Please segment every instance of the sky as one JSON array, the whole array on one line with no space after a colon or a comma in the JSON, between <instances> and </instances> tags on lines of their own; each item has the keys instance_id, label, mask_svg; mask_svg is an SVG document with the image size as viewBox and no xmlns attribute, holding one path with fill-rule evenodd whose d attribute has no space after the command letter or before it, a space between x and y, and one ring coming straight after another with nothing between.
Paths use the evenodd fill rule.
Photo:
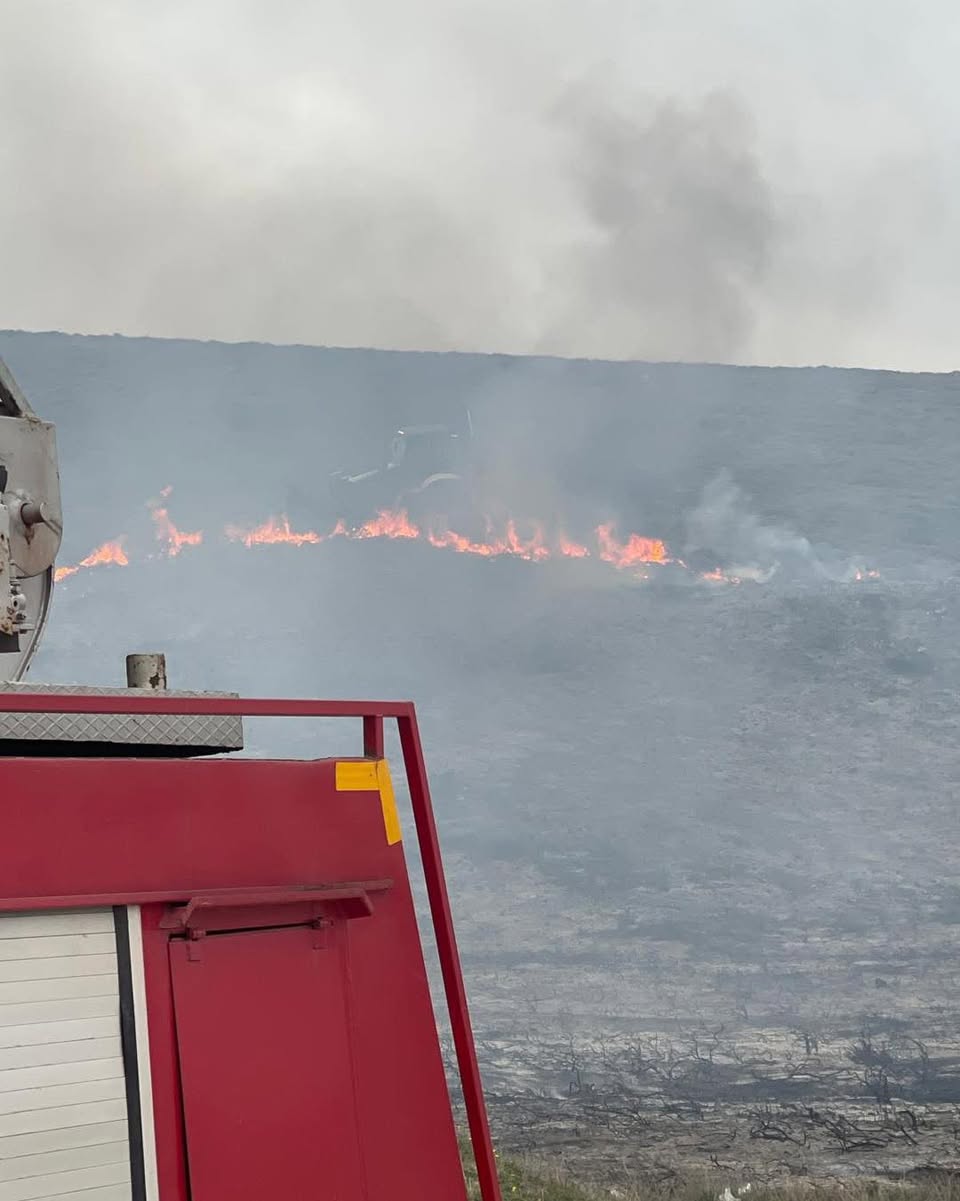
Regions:
<instances>
[{"instance_id":1,"label":"sky","mask_svg":"<svg viewBox=\"0 0 960 1201\"><path fill-rule=\"evenodd\" d=\"M960 75L960 8L947 0L553 0L299 0L186 2L0 0L4 50L0 89L0 328L407 349L459 350L601 358L859 366L943 372L960 367L955 332L960 286Z\"/></svg>"}]
</instances>

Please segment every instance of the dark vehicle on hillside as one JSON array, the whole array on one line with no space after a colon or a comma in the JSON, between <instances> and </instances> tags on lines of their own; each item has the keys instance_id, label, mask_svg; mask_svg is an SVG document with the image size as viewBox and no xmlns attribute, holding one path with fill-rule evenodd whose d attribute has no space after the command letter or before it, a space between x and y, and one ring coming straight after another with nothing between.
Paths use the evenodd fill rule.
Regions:
<instances>
[{"instance_id":1,"label":"dark vehicle on hillside","mask_svg":"<svg viewBox=\"0 0 960 1201\"><path fill-rule=\"evenodd\" d=\"M467 510L473 472L472 453L472 427L470 415L466 412L463 426L443 424L408 425L396 431L381 465L362 472L336 471L331 478L332 498L337 516L351 527L361 525L381 511L405 511L413 522L426 524L433 518L450 518Z\"/></svg>"}]
</instances>

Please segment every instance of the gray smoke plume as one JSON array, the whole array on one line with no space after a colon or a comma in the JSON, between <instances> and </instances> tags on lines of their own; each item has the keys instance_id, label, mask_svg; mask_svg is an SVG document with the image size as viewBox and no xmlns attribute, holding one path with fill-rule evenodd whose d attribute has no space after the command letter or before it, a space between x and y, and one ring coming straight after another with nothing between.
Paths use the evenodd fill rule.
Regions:
<instances>
[{"instance_id":1,"label":"gray smoke plume","mask_svg":"<svg viewBox=\"0 0 960 1201\"><path fill-rule=\"evenodd\" d=\"M955 18L945 0L914 6L851 1L811 20L800 0L743 0L735 17L709 0L506 5L502 0L332 3L279 0L268 9L241 0L173 1L149 8L129 0L82 5L0 2L3 18L0 250L4 267L0 327L348 346L557 354L562 356L796 363L829 362L930 369L953 367L957 280L949 268L960 243L951 139L960 91L942 27Z\"/></svg>"},{"instance_id":2,"label":"gray smoke plume","mask_svg":"<svg viewBox=\"0 0 960 1201\"><path fill-rule=\"evenodd\" d=\"M704 488L700 502L687 518L687 536L685 553L714 555L731 576L765 582L775 577L839 582L855 578L863 569L857 562L844 559L826 550L814 547L806 536L789 529L766 523L752 510L748 498L727 472L723 472Z\"/></svg>"},{"instance_id":3,"label":"gray smoke plume","mask_svg":"<svg viewBox=\"0 0 960 1201\"><path fill-rule=\"evenodd\" d=\"M721 360L745 352L753 325L753 296L768 275L778 227L777 201L758 156L751 117L735 95L716 93L691 106L672 100L619 107L606 103L604 92L591 85L567 96L555 113L568 138L571 176L589 225L587 233L550 275L561 302L552 329L543 337L543 348L557 354L580 337L606 357Z\"/></svg>"}]
</instances>

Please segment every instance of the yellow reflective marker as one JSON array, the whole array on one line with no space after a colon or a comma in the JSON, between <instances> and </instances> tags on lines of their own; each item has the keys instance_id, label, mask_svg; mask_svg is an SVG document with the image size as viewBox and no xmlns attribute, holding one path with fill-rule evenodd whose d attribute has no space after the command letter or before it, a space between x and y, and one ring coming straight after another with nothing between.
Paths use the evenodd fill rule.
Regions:
<instances>
[{"instance_id":1,"label":"yellow reflective marker","mask_svg":"<svg viewBox=\"0 0 960 1201\"><path fill-rule=\"evenodd\" d=\"M393 786L387 760L371 760L337 761L336 766L336 791L349 791L379 792L385 832L388 844L393 845L401 840L402 834Z\"/></svg>"},{"instance_id":2,"label":"yellow reflective marker","mask_svg":"<svg viewBox=\"0 0 960 1201\"><path fill-rule=\"evenodd\" d=\"M367 760L338 762L336 766L336 791L379 791L378 765L377 761Z\"/></svg>"},{"instance_id":3,"label":"yellow reflective marker","mask_svg":"<svg viewBox=\"0 0 960 1201\"><path fill-rule=\"evenodd\" d=\"M377 761L377 773L385 831L388 844L393 845L401 840L402 834L397 806L388 764L385 759Z\"/></svg>"}]
</instances>

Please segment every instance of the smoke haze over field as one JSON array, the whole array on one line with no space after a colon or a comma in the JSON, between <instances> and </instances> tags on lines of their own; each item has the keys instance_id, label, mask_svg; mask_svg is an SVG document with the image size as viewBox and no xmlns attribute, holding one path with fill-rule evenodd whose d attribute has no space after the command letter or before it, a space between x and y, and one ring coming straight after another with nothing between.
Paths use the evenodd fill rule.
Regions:
<instances>
[{"instance_id":1,"label":"smoke haze over field","mask_svg":"<svg viewBox=\"0 0 960 1201\"><path fill-rule=\"evenodd\" d=\"M947 0L844 3L596 0L586 3L417 0L400 8L383 0L171 3L148 7L121 0L89 5L3 0L0 244L4 268L0 326L321 344L543 353L589 357L856 364L952 370L960 246L954 137L960 106L956 71L960 16Z\"/></svg>"},{"instance_id":2,"label":"smoke haze over field","mask_svg":"<svg viewBox=\"0 0 960 1201\"><path fill-rule=\"evenodd\" d=\"M842 1060L867 1015L880 1016L931 1050L950 1148L960 1096L956 947L960 908L956 783L960 775L960 489L960 376L505 358L0 332L0 352L40 415L57 423L66 519L61 565L77 565L99 544L124 537L125 562L79 569L59 583L33 679L118 685L127 652L165 650L173 686L266 695L412 696L417 704L488 1090L508 1100L520 1089L572 1104L569 1036L661 1039L708 1027L763 1058L723 1066L725 1097L796 1100L796 1031L825 1029ZM334 524L326 473L375 465L396 426L456 417L468 404L489 494L521 523L532 517L591 546L589 559L484 557L414 539L320 537ZM251 752L302 757L359 751L358 728L251 721L245 729ZM598 556L599 522L659 540L687 562L623 570ZM321 531L299 546L230 539L228 526L249 530L286 511L294 531ZM195 536L172 555L146 504L166 490L168 519ZM836 1096L832 1060L819 1093L801 1092L810 1105ZM718 561L742 581L704 580L702 569ZM738 1109L731 1119L753 1158L751 1126ZM622 1148L652 1136L645 1111ZM897 1145L897 1172L927 1153ZM716 1080L697 1080L712 1107ZM404 808L407 854L417 855ZM880 576L855 579L857 562ZM674 1114L663 1135L677 1142Z\"/></svg>"}]
</instances>

